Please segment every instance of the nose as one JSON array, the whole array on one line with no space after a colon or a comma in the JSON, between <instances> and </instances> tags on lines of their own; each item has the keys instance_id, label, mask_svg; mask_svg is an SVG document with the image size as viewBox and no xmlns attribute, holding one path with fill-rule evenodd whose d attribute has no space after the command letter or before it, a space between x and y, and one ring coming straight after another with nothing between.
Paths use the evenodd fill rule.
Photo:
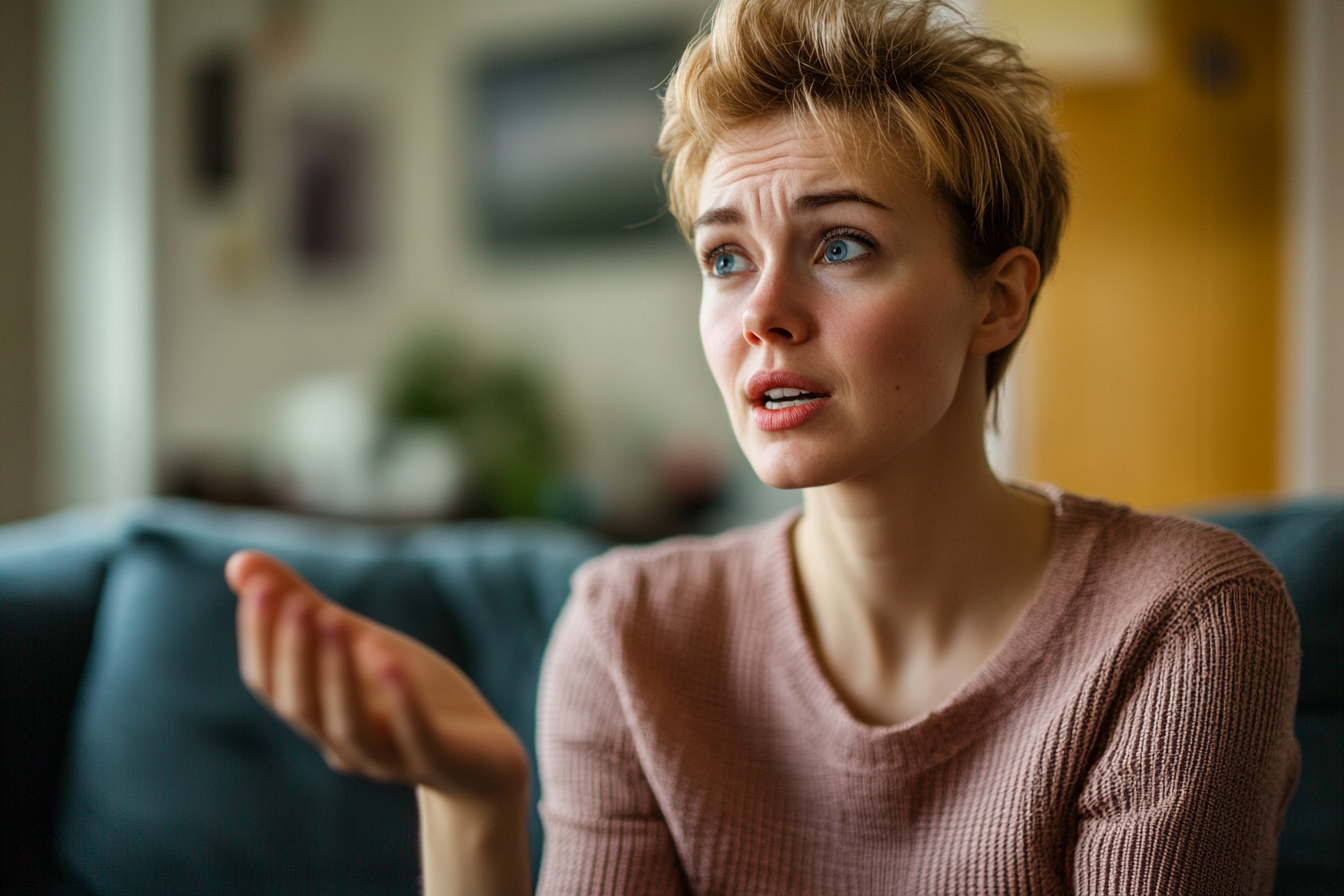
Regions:
<instances>
[{"instance_id":1,"label":"nose","mask_svg":"<svg viewBox=\"0 0 1344 896\"><path fill-rule=\"evenodd\" d=\"M802 297L795 284L791 284L782 271L777 269L763 273L742 311L743 338L751 345L783 345L800 343L809 338L811 328L800 302Z\"/></svg>"}]
</instances>

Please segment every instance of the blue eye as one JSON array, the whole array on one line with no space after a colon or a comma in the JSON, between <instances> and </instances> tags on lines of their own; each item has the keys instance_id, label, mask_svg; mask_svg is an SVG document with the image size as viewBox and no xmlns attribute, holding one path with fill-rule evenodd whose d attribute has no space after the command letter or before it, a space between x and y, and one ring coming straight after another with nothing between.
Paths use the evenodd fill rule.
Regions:
<instances>
[{"instance_id":1,"label":"blue eye","mask_svg":"<svg viewBox=\"0 0 1344 896\"><path fill-rule=\"evenodd\" d=\"M713 260L713 269L716 276L725 276L735 272L739 268L741 260L739 256L733 253L725 252L716 256Z\"/></svg>"},{"instance_id":2,"label":"blue eye","mask_svg":"<svg viewBox=\"0 0 1344 896\"><path fill-rule=\"evenodd\" d=\"M865 246L853 239L843 238L833 238L826 243L823 250L822 259L824 263L832 264L844 261L867 254L870 250Z\"/></svg>"}]
</instances>

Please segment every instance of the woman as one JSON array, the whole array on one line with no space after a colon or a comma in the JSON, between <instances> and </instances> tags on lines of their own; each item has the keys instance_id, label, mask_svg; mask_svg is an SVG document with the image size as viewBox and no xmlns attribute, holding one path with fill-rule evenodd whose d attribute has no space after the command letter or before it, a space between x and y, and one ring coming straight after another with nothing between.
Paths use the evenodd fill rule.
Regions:
<instances>
[{"instance_id":1,"label":"woman","mask_svg":"<svg viewBox=\"0 0 1344 896\"><path fill-rule=\"evenodd\" d=\"M693 243L703 271L701 339L740 444L764 482L805 491L803 513L718 537L615 551L580 570L543 668L538 737L548 841L540 885L545 893L759 893L1269 892L1279 826L1298 771L1292 723L1298 668L1297 623L1277 573L1236 537L1199 524L996 480L985 459L982 434L987 407L1054 258L1068 197L1044 84L1011 46L975 34L937 4L867 0L734 0L719 5L710 31L689 47L668 88L663 136L672 208ZM526 893L526 758L516 739L457 671L424 648L322 600L274 560L248 552L231 559L227 575L240 596L240 653L248 686L322 749L334 767L418 784L427 892Z\"/></svg>"}]
</instances>

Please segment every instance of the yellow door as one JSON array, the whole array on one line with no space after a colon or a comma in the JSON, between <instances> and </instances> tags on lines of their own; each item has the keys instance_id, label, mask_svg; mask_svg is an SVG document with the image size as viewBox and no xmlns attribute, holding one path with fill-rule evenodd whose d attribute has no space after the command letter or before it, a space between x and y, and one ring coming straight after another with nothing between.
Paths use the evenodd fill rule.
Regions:
<instances>
[{"instance_id":1,"label":"yellow door","mask_svg":"<svg viewBox=\"0 0 1344 896\"><path fill-rule=\"evenodd\" d=\"M1043 292L1023 353L1025 476L1147 507L1171 507L1275 489L1277 415L1277 307L1280 282L1284 2L1277 0L1157 0L1157 62L1143 83L1066 87L1061 93L1061 126L1069 136L1075 200L1059 267Z\"/></svg>"}]
</instances>

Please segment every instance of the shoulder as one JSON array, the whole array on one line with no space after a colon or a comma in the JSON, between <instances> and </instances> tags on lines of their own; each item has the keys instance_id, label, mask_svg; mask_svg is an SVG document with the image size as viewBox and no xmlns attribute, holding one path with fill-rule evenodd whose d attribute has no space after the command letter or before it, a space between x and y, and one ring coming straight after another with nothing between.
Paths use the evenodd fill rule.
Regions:
<instances>
[{"instance_id":1,"label":"shoulder","mask_svg":"<svg viewBox=\"0 0 1344 896\"><path fill-rule=\"evenodd\" d=\"M1092 498L1063 494L1059 499L1062 516L1081 520L1096 531L1088 562L1086 588L1116 609L1125 608L1162 628L1183 627L1195 621L1226 617L1233 604L1248 603L1251 614L1296 632L1296 618L1280 574L1250 544L1230 530L1175 514L1144 512Z\"/></svg>"},{"instance_id":2,"label":"shoulder","mask_svg":"<svg viewBox=\"0 0 1344 896\"><path fill-rule=\"evenodd\" d=\"M1234 581L1257 581L1282 589L1282 581L1277 571L1245 540L1229 530L1177 514L1145 512L1096 499L1067 494L1061 497L1067 513L1094 520L1098 530L1092 558L1092 572L1140 587L1155 587L1169 591L1204 592Z\"/></svg>"},{"instance_id":3,"label":"shoulder","mask_svg":"<svg viewBox=\"0 0 1344 896\"><path fill-rule=\"evenodd\" d=\"M1251 545L1235 533L1221 527L1176 514L1137 511L1127 506L1066 493L1062 498L1076 513L1089 515L1103 522L1101 545L1112 562L1148 565L1161 574L1212 580L1249 576L1277 577L1276 571Z\"/></svg>"},{"instance_id":4,"label":"shoulder","mask_svg":"<svg viewBox=\"0 0 1344 896\"><path fill-rule=\"evenodd\" d=\"M618 548L581 566L574 574L571 595L558 620L543 661L540 703L548 739L563 733L575 740L608 737L624 727L647 732L657 729L663 719L704 713L706 705L729 706L732 687L727 669L739 663L751 667L760 658L762 621L771 617L769 604L793 586L790 538L793 515L711 537L685 537L638 548Z\"/></svg>"},{"instance_id":5,"label":"shoulder","mask_svg":"<svg viewBox=\"0 0 1344 896\"><path fill-rule=\"evenodd\" d=\"M792 580L792 563L788 537L795 517L794 513L758 525L731 530L715 536L685 536L646 546L617 548L584 564L574 574L567 614L583 616L595 633L638 632L665 641L678 635L701 632L711 616L719 621L738 604L771 588L786 587Z\"/></svg>"}]
</instances>

